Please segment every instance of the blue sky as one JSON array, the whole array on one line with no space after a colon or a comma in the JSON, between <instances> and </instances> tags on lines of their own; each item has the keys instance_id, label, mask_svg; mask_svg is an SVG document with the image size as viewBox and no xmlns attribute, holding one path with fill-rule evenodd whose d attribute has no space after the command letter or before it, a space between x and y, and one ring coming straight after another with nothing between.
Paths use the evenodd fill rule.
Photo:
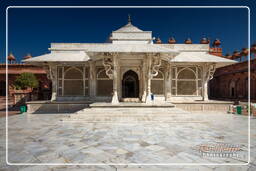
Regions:
<instances>
[{"instance_id":1,"label":"blue sky","mask_svg":"<svg viewBox=\"0 0 256 171\"><path fill-rule=\"evenodd\" d=\"M20 8L9 9L9 18L8 16L9 26L8 34L9 40L9 52L13 52L18 61L29 52L33 56L37 56L49 52L50 42L77 43L98 43L105 42L111 32L119 28L127 23L127 15L131 14L133 24L143 30L148 31L152 31L154 37L159 37L163 42L167 42L168 38L172 36L176 39L177 43L183 43L186 38L190 37L194 43L198 43L202 37L207 37L213 41L216 37L221 40L224 53L231 53L235 50L239 50L244 47L248 47L248 10L245 8L199 8L193 9L181 8L177 9L171 8L145 8L141 9L135 8L109 8L103 9L96 8L90 9L86 8L74 9L66 8L64 9ZM2 45L1 50L1 56L5 56L5 49ZM255 42L254 33L252 33L252 42ZM1 39L4 37L1 31ZM2 57L1 62L5 59Z\"/></svg>"}]
</instances>

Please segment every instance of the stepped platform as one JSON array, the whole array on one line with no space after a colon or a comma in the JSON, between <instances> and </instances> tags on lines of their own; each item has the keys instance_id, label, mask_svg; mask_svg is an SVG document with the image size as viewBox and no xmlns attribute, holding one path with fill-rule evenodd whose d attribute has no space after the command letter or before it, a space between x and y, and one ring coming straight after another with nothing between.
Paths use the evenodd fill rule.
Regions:
<instances>
[{"instance_id":1,"label":"stepped platform","mask_svg":"<svg viewBox=\"0 0 256 171\"><path fill-rule=\"evenodd\" d=\"M199 101L181 101L171 102L178 108L180 108L187 111L214 111L227 112L229 110L229 106L233 104L235 102L227 101L223 101L213 100L203 101L197 100Z\"/></svg>"},{"instance_id":2,"label":"stepped platform","mask_svg":"<svg viewBox=\"0 0 256 171\"><path fill-rule=\"evenodd\" d=\"M114 104L105 102L101 102L81 101L29 101L31 102L27 102L28 111L26 112L31 113L73 113L81 110L87 108L168 108L175 107L175 105L171 103L148 103L150 104L135 102L121 102L117 104Z\"/></svg>"},{"instance_id":3,"label":"stepped platform","mask_svg":"<svg viewBox=\"0 0 256 171\"><path fill-rule=\"evenodd\" d=\"M178 108L173 107L171 108L147 108L139 107L141 108L132 107L130 108L103 108L105 109L99 108L87 108L70 115L68 117L61 119L61 121L66 122L71 122L94 123L120 123L124 124L141 123L150 123L154 122L161 123L159 122L166 123L176 123L191 122L189 123L196 122L202 122L204 121L197 119L199 118L194 118L194 117L191 113Z\"/></svg>"},{"instance_id":4,"label":"stepped platform","mask_svg":"<svg viewBox=\"0 0 256 171\"><path fill-rule=\"evenodd\" d=\"M129 102L121 102L117 104L115 104L104 102L81 101L29 101L31 102L27 102L28 111L26 112L31 113L74 113L84 109L91 108L98 108L102 109L111 108L127 108L125 109L134 108L138 109L141 108L155 108L153 109L160 108L166 109L169 108L174 108L176 107L182 109L186 111L216 111L227 112L229 107L234 102L220 101L202 101L186 102L188 101L180 102L158 102L156 101L151 103Z\"/></svg>"},{"instance_id":5,"label":"stepped platform","mask_svg":"<svg viewBox=\"0 0 256 171\"><path fill-rule=\"evenodd\" d=\"M169 102L163 103L146 103L130 102L121 102L117 104L106 103L102 103L98 102L99 103L93 103L89 105L92 108L153 108L151 107L156 108L167 108L174 107L176 106L172 103L167 103Z\"/></svg>"}]
</instances>

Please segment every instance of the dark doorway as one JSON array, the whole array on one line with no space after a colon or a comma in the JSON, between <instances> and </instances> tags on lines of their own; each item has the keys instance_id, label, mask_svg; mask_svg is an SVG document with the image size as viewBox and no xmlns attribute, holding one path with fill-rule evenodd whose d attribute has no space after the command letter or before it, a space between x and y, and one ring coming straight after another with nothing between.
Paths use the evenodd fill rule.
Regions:
<instances>
[{"instance_id":1,"label":"dark doorway","mask_svg":"<svg viewBox=\"0 0 256 171\"><path fill-rule=\"evenodd\" d=\"M0 96L6 96L6 82L4 81L0 81Z\"/></svg>"},{"instance_id":2,"label":"dark doorway","mask_svg":"<svg viewBox=\"0 0 256 171\"><path fill-rule=\"evenodd\" d=\"M122 84L122 97L125 98L138 98L139 96L139 82L137 73L131 70L130 70L126 72L123 77Z\"/></svg>"},{"instance_id":3,"label":"dark doorway","mask_svg":"<svg viewBox=\"0 0 256 171\"><path fill-rule=\"evenodd\" d=\"M232 87L231 92L231 97L234 97L235 96L235 92L234 87Z\"/></svg>"}]
</instances>

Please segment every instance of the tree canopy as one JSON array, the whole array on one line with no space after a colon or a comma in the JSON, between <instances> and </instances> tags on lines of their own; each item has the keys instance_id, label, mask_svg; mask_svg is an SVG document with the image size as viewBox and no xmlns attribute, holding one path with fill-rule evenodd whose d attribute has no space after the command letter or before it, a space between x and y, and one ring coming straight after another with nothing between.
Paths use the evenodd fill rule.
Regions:
<instances>
[{"instance_id":1,"label":"tree canopy","mask_svg":"<svg viewBox=\"0 0 256 171\"><path fill-rule=\"evenodd\" d=\"M37 88L38 86L38 81L36 77L33 73L25 73L27 72L20 74L20 76L18 76L14 82L14 85L16 89L22 89L33 88Z\"/></svg>"}]
</instances>

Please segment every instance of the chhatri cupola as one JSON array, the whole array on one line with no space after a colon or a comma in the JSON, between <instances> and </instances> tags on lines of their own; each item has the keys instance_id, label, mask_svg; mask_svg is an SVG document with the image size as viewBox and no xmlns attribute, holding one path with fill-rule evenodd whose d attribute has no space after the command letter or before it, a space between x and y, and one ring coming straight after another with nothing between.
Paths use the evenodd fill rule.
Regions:
<instances>
[{"instance_id":1,"label":"chhatri cupola","mask_svg":"<svg viewBox=\"0 0 256 171\"><path fill-rule=\"evenodd\" d=\"M152 44L152 32L150 31L144 31L133 25L131 19L130 15L128 15L128 23L124 26L115 31L113 31L111 35L110 40L113 44Z\"/></svg>"}]
</instances>

